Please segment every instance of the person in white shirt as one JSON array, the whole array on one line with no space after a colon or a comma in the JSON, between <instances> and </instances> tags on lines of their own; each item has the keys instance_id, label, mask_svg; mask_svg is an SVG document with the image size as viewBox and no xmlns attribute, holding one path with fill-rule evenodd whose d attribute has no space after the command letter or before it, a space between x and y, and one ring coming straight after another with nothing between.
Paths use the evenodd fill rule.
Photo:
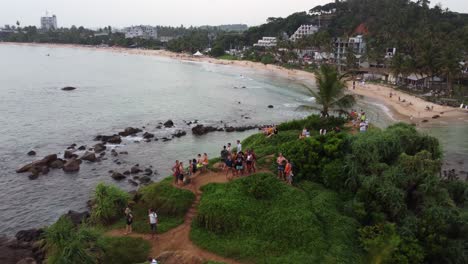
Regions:
<instances>
[{"instance_id":1,"label":"person in white shirt","mask_svg":"<svg viewBox=\"0 0 468 264\"><path fill-rule=\"evenodd\" d=\"M237 140L237 153L243 152L242 151L242 143L241 145L240 140Z\"/></svg>"},{"instance_id":2,"label":"person in white shirt","mask_svg":"<svg viewBox=\"0 0 468 264\"><path fill-rule=\"evenodd\" d=\"M155 213L153 209L150 209L149 212L149 220L151 231L151 238L153 239L155 235L157 229L158 217L156 213Z\"/></svg>"}]
</instances>

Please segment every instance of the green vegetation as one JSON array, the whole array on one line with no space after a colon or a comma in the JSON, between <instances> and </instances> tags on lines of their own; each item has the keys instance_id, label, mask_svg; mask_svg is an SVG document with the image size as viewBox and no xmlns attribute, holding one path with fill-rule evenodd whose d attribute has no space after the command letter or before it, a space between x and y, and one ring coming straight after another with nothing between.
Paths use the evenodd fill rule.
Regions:
<instances>
[{"instance_id":1,"label":"green vegetation","mask_svg":"<svg viewBox=\"0 0 468 264\"><path fill-rule=\"evenodd\" d=\"M362 262L362 251L359 246L358 239L358 229L359 225L357 221L340 213L339 208L343 206L337 194L318 185L310 183L305 183L302 190L289 187L278 181L273 174L257 174L252 176L225 184L209 184L202 189L204 193L199 208L199 214L192 228L191 239L199 245L212 251L232 258L259 263L358 263Z\"/></svg>"},{"instance_id":2,"label":"green vegetation","mask_svg":"<svg viewBox=\"0 0 468 264\"><path fill-rule=\"evenodd\" d=\"M96 187L93 199L93 206L91 216L91 222L98 224L110 224L114 222L121 217L128 202L130 198L129 194L115 186L109 185L110 186L100 183Z\"/></svg>"},{"instance_id":3,"label":"green vegetation","mask_svg":"<svg viewBox=\"0 0 468 264\"><path fill-rule=\"evenodd\" d=\"M140 189L135 201L131 203L131 207L134 217L134 221L132 227L134 232L141 233L150 233L148 215L148 211L151 207L157 212L159 221L157 233L163 233L183 223L185 214L191 206L195 198L194 194L192 192L173 187L170 183L173 181L172 177L169 177L160 182L151 184ZM126 224L126 220L124 218L123 211L121 211L120 220L114 225L107 227L107 229L124 228Z\"/></svg>"},{"instance_id":4,"label":"green vegetation","mask_svg":"<svg viewBox=\"0 0 468 264\"><path fill-rule=\"evenodd\" d=\"M237 57L233 56L234 55L225 54L223 55L218 57L218 59L225 60L237 60Z\"/></svg>"},{"instance_id":5,"label":"green vegetation","mask_svg":"<svg viewBox=\"0 0 468 264\"><path fill-rule=\"evenodd\" d=\"M338 118L320 118L313 116L306 119L288 122L279 126L279 134L269 139L260 134L251 136L242 143L245 148L253 148L257 153L260 165L265 165L275 171L275 155L281 151L293 164L295 188L279 182L272 174L260 174L223 185L212 184L205 187L199 210L199 214L192 231L192 239L200 246L225 256L257 263L362 263L466 263L468 259L465 245L468 241L468 183L440 178L441 152L437 139L419 134L414 127L400 123L383 130L375 129L353 136L347 133L332 132L322 136L312 133L312 137L299 140L298 135L303 127L315 130L329 127L342 126L344 121Z\"/></svg>"},{"instance_id":6,"label":"green vegetation","mask_svg":"<svg viewBox=\"0 0 468 264\"><path fill-rule=\"evenodd\" d=\"M109 263L117 263L121 264L134 263L145 261L149 253L150 249L149 243L141 239L127 237L123 238L105 237L99 230L86 226L74 226L68 217L62 217L54 224L46 229L45 238L47 253L46 263L53 264L72 264L81 263L86 264Z\"/></svg>"}]
</instances>

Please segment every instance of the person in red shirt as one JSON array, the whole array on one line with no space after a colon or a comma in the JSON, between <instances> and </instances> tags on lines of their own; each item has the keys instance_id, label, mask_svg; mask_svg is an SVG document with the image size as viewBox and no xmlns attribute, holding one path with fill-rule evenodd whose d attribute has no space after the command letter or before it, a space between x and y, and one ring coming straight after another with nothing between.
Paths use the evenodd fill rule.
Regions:
<instances>
[{"instance_id":1,"label":"person in red shirt","mask_svg":"<svg viewBox=\"0 0 468 264\"><path fill-rule=\"evenodd\" d=\"M282 163L285 163L285 169L284 173L288 184L291 185L292 185L292 179L293 175L292 170L292 165L289 161L285 161Z\"/></svg>"}]
</instances>

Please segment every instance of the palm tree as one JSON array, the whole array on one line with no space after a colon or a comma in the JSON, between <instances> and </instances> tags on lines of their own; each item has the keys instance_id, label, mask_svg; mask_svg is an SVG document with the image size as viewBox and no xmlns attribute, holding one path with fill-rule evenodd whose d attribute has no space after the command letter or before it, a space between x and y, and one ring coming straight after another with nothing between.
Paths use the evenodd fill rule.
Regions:
<instances>
[{"instance_id":1,"label":"palm tree","mask_svg":"<svg viewBox=\"0 0 468 264\"><path fill-rule=\"evenodd\" d=\"M309 86L305 88L316 98L316 103L321 105L320 110L323 117L328 117L331 110L337 111L341 113L346 112L345 109L352 107L355 103L355 97L350 94L345 94L346 83L343 80L344 75L340 76L337 70L333 67L329 65L322 65L319 70L315 72L316 83L318 87L319 91L317 92L313 91ZM301 108L311 109L318 110L315 107L307 105L308 106L301 106Z\"/></svg>"}]
</instances>

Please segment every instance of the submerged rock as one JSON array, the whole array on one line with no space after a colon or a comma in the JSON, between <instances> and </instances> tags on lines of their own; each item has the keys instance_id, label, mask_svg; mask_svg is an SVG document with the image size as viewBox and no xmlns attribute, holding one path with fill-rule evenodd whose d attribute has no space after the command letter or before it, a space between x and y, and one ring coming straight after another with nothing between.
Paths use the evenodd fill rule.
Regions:
<instances>
[{"instance_id":1,"label":"submerged rock","mask_svg":"<svg viewBox=\"0 0 468 264\"><path fill-rule=\"evenodd\" d=\"M50 164L50 168L55 169L62 169L64 165L64 161L62 159L58 159L54 161Z\"/></svg>"},{"instance_id":2,"label":"submerged rock","mask_svg":"<svg viewBox=\"0 0 468 264\"><path fill-rule=\"evenodd\" d=\"M193 134L198 136L206 134L210 132L218 131L218 128L210 126L204 126L200 124L192 128L192 132Z\"/></svg>"},{"instance_id":3,"label":"submerged rock","mask_svg":"<svg viewBox=\"0 0 468 264\"><path fill-rule=\"evenodd\" d=\"M36 152L32 150L28 152L27 155L30 156L35 156L36 154Z\"/></svg>"},{"instance_id":4,"label":"submerged rock","mask_svg":"<svg viewBox=\"0 0 468 264\"><path fill-rule=\"evenodd\" d=\"M133 166L130 171L132 175L133 174L137 174L141 172L142 172L142 171L139 166L138 164L134 166Z\"/></svg>"},{"instance_id":5,"label":"submerged rock","mask_svg":"<svg viewBox=\"0 0 468 264\"><path fill-rule=\"evenodd\" d=\"M146 131L143 135L143 138L146 139L150 139L155 137L155 135L151 133L147 132Z\"/></svg>"},{"instance_id":6,"label":"submerged rock","mask_svg":"<svg viewBox=\"0 0 468 264\"><path fill-rule=\"evenodd\" d=\"M179 138L183 136L186 136L187 134L185 131L179 130L177 131L173 134L171 135L174 137Z\"/></svg>"},{"instance_id":7,"label":"submerged rock","mask_svg":"<svg viewBox=\"0 0 468 264\"><path fill-rule=\"evenodd\" d=\"M268 109L269 108L271 109L275 107L272 105L268 105Z\"/></svg>"},{"instance_id":8,"label":"submerged rock","mask_svg":"<svg viewBox=\"0 0 468 264\"><path fill-rule=\"evenodd\" d=\"M119 135L122 136L126 137L127 136L134 135L140 132L142 132L142 130L137 128L129 127L127 127L123 132L119 132Z\"/></svg>"},{"instance_id":9,"label":"submerged rock","mask_svg":"<svg viewBox=\"0 0 468 264\"><path fill-rule=\"evenodd\" d=\"M64 87L60 90L67 91L72 91L77 89L77 88L69 86L65 87Z\"/></svg>"},{"instance_id":10,"label":"submerged rock","mask_svg":"<svg viewBox=\"0 0 468 264\"><path fill-rule=\"evenodd\" d=\"M115 172L110 176L115 180L120 181L126 178L123 174L116 172Z\"/></svg>"},{"instance_id":11,"label":"submerged rock","mask_svg":"<svg viewBox=\"0 0 468 264\"><path fill-rule=\"evenodd\" d=\"M128 183L129 183L134 186L138 186L138 183L135 181L131 179L128 179Z\"/></svg>"},{"instance_id":12,"label":"submerged rock","mask_svg":"<svg viewBox=\"0 0 468 264\"><path fill-rule=\"evenodd\" d=\"M107 136L103 135L99 135L97 136L96 136L95 140L100 141L104 142L102 143L120 144L122 142L121 137L120 135L115 135Z\"/></svg>"}]
</instances>

